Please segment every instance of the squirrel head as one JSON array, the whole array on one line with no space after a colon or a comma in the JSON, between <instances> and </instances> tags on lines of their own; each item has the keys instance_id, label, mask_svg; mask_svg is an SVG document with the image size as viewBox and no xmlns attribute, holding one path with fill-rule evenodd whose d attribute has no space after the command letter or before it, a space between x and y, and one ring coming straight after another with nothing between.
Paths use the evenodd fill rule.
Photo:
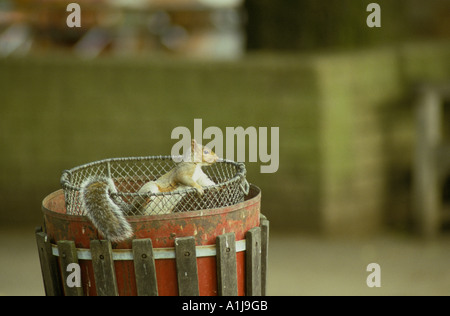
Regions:
<instances>
[{"instance_id":1,"label":"squirrel head","mask_svg":"<svg viewBox=\"0 0 450 316\"><path fill-rule=\"evenodd\" d=\"M192 139L191 144L191 157L193 160L193 162L199 163L212 164L216 162L219 158L212 150L205 146L203 146L197 143L195 139Z\"/></svg>"}]
</instances>

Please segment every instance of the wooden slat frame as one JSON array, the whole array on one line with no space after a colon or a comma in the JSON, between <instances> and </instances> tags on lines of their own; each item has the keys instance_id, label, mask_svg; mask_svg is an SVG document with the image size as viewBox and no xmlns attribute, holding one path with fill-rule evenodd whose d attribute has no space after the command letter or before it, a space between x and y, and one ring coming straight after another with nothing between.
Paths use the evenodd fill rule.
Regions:
<instances>
[{"instance_id":1,"label":"wooden slat frame","mask_svg":"<svg viewBox=\"0 0 450 316\"><path fill-rule=\"evenodd\" d=\"M269 238L269 222L263 214L260 221L261 233L261 295L266 297L267 293L267 278L268 260Z\"/></svg>"},{"instance_id":2,"label":"wooden slat frame","mask_svg":"<svg viewBox=\"0 0 450 316\"><path fill-rule=\"evenodd\" d=\"M237 283L237 273L236 250L235 233L227 233L216 237L216 245L217 275L218 291L218 295L223 296L238 296Z\"/></svg>"},{"instance_id":3,"label":"wooden slat frame","mask_svg":"<svg viewBox=\"0 0 450 316\"><path fill-rule=\"evenodd\" d=\"M52 252L52 248L47 236L46 233L43 232L41 227L37 227L35 231L36 240L38 249L41 268L45 292L47 296L61 296L63 293L61 288L60 275L58 269L58 265L57 258L53 256Z\"/></svg>"},{"instance_id":4,"label":"wooden slat frame","mask_svg":"<svg viewBox=\"0 0 450 316\"><path fill-rule=\"evenodd\" d=\"M73 241L57 241L59 255L60 267L57 259L52 253L52 247L45 233L40 229L36 229L36 237L46 295L58 295L79 296L83 295L83 287L67 287L67 278L70 274L66 268L71 263L78 263L77 250ZM250 296L266 295L269 239L269 221L261 214L260 227L251 228L246 235L246 294ZM175 239L175 247L178 288L179 296L199 296L198 274L195 237L184 237ZM234 296L238 294L237 281L236 242L234 233L228 233L216 237L216 249L218 294L222 296ZM97 292L98 296L118 296L118 291L111 245L110 241L102 240L91 240L91 247L92 261ZM154 254L151 239L135 239L132 245L137 291L139 296L157 296L158 294ZM64 281L61 282L61 273ZM65 287L63 292L61 284Z\"/></svg>"},{"instance_id":5,"label":"wooden slat frame","mask_svg":"<svg viewBox=\"0 0 450 316\"><path fill-rule=\"evenodd\" d=\"M199 287L197 265L196 250L195 245L195 241L194 237L182 237L175 239L176 267L177 272L178 290L180 296L199 296Z\"/></svg>"},{"instance_id":6,"label":"wooden slat frame","mask_svg":"<svg viewBox=\"0 0 450 316\"><path fill-rule=\"evenodd\" d=\"M132 241L132 249L133 253L136 283L138 296L158 296L158 292L156 275L155 262L153 252L152 242L151 239L136 239Z\"/></svg>"},{"instance_id":7,"label":"wooden slat frame","mask_svg":"<svg viewBox=\"0 0 450 316\"><path fill-rule=\"evenodd\" d=\"M67 296L84 296L82 287L69 287L67 280L70 275L73 271L67 271L67 267L71 264L74 263L78 264L78 259L77 252L74 241L62 240L57 242L58 250L59 254L60 268L63 280L64 294ZM81 274L77 277L81 278Z\"/></svg>"},{"instance_id":8,"label":"wooden slat frame","mask_svg":"<svg viewBox=\"0 0 450 316\"><path fill-rule=\"evenodd\" d=\"M92 240L90 244L92 259L97 295L102 296L118 296L118 289L116 279L114 264L112 256L112 251L111 242L104 240Z\"/></svg>"},{"instance_id":9,"label":"wooden slat frame","mask_svg":"<svg viewBox=\"0 0 450 316\"><path fill-rule=\"evenodd\" d=\"M261 296L261 231L261 227L255 227L246 232L246 296Z\"/></svg>"}]
</instances>

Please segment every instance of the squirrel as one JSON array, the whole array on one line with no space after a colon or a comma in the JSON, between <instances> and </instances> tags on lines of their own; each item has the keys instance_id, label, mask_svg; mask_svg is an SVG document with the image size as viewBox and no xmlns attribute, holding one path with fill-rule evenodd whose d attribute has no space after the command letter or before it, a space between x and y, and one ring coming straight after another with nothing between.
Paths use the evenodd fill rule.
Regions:
<instances>
[{"instance_id":1,"label":"squirrel","mask_svg":"<svg viewBox=\"0 0 450 316\"><path fill-rule=\"evenodd\" d=\"M180 191L192 187L196 190L198 195L202 196L204 192L203 187L211 186L216 184L202 171L202 166L210 165L218 161L219 157L210 149L200 145L193 139L191 142L191 155L186 159L170 171L159 178L155 181L151 181L142 186L138 193L141 195L147 195L150 193L159 193ZM181 193L167 195L151 196L143 201L143 198L138 196L134 199L132 204L139 209L140 213L144 215L149 215L153 213L160 214L164 214L171 213L175 207L185 194Z\"/></svg>"},{"instance_id":2,"label":"squirrel","mask_svg":"<svg viewBox=\"0 0 450 316\"><path fill-rule=\"evenodd\" d=\"M121 198L116 196L117 190L113 181L111 178L97 176L95 177L90 177L83 181L81 185L80 196L82 206L85 211L87 216L94 225L103 235L107 239L114 242L120 241L133 237L133 231L131 226L126 219L125 215L130 213L133 209L137 209L143 215L171 213L179 201L181 200L185 193L167 195L151 196L147 198L143 198L139 196L134 198L131 204L125 203ZM158 193L179 191L187 188L194 187L199 196L203 195L204 191L203 187L210 186L215 184L201 169L202 166L210 165L218 161L219 157L210 149L200 145L193 139L191 143L191 154L189 160L179 163L171 170L154 181L147 182L139 189L138 194L145 195L152 193Z\"/></svg>"}]
</instances>

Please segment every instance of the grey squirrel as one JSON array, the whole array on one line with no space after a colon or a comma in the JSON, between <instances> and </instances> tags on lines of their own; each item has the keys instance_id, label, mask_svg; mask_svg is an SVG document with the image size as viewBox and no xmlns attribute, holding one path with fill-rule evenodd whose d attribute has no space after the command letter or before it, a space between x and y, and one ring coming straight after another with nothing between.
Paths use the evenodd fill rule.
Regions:
<instances>
[{"instance_id":1,"label":"grey squirrel","mask_svg":"<svg viewBox=\"0 0 450 316\"><path fill-rule=\"evenodd\" d=\"M152 196L144 201L138 197L133 200L131 204L126 203L116 196L117 190L112 179L105 177L89 177L81 184L80 199L87 216L98 230L109 240L115 242L121 241L133 237L133 231L125 216L133 209L137 206L141 214L146 215L153 214L170 213L183 196L182 194L178 194L158 196ZM189 161L184 161L178 164L171 170L156 180L148 182L142 186L138 193L143 194L165 192L173 192L192 187L196 190L199 195L203 195L204 191L203 187L216 184L202 171L201 167L215 163L219 158L213 151L206 147L200 145L193 139L191 143L191 155ZM168 201L161 201L164 199Z\"/></svg>"}]
</instances>

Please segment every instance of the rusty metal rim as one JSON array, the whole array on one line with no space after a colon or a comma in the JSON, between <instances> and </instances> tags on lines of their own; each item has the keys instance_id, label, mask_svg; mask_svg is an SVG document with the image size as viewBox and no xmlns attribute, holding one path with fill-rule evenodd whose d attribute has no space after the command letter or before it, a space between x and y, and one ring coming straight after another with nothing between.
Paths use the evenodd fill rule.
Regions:
<instances>
[{"instance_id":1,"label":"rusty metal rim","mask_svg":"<svg viewBox=\"0 0 450 316\"><path fill-rule=\"evenodd\" d=\"M154 259L175 259L175 248L171 247L163 247L161 248L153 248L153 253ZM113 260L115 261L134 260L132 249L113 249L112 254ZM200 246L196 246L196 257L207 257L216 256L216 245L204 245ZM77 255L79 260L92 260L91 250L87 248L77 248ZM241 252L246 250L246 239L236 241L236 252ZM51 243L52 247L52 254L55 256L59 256L59 250L57 245Z\"/></svg>"},{"instance_id":2,"label":"rusty metal rim","mask_svg":"<svg viewBox=\"0 0 450 316\"><path fill-rule=\"evenodd\" d=\"M149 215L131 216L127 216L128 222L140 222L148 220L161 220L170 219L189 218L206 216L232 212L254 204L260 201L261 197L261 192L260 188L250 183L250 192L255 192L255 196L243 202L229 206L215 209L211 209L176 213L160 215ZM42 209L44 213L48 213L55 217L56 217L72 221L88 221L87 217L82 215L75 215L65 214L53 211L47 208L48 201L65 192L61 189L52 193L45 197L42 203Z\"/></svg>"}]
</instances>

